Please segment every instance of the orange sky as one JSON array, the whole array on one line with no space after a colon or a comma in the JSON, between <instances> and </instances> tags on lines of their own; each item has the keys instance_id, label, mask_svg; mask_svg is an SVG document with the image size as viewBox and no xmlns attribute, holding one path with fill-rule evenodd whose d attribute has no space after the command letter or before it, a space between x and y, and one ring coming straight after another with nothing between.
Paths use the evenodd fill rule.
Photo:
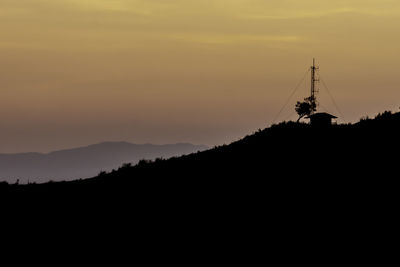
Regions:
<instances>
[{"instance_id":1,"label":"orange sky","mask_svg":"<svg viewBox=\"0 0 400 267\"><path fill-rule=\"evenodd\" d=\"M121 140L139 143L164 143L187 142L215 145L229 142L271 124L274 118L315 57L321 68L321 74L345 117L338 121L354 121L365 115L373 115L386 109L397 110L400 106L399 74L400 53L400 1L393 0L197 0L0 0L0 152L45 151L106 141ZM278 120L295 119L294 103L308 95L309 78L302 86ZM321 86L320 108L338 115L332 102Z\"/></svg>"}]
</instances>

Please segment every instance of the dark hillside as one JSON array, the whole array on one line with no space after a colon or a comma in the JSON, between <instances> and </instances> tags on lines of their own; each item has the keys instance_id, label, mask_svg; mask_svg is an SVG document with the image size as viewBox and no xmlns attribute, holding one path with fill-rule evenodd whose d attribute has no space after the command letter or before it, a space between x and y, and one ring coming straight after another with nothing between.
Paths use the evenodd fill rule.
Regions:
<instances>
[{"instance_id":1,"label":"dark hillside","mask_svg":"<svg viewBox=\"0 0 400 267\"><path fill-rule=\"evenodd\" d=\"M328 128L315 128L307 124L290 122L277 125L255 133L229 145L220 146L210 150L168 160L142 161L135 166L124 166L110 173L105 173L95 178L70 182L23 185L2 185L3 190L30 194L36 192L59 195L79 192L85 194L115 194L119 196L134 197L139 195L174 196L218 195L222 197L257 196L257 193L265 193L272 190L275 195L280 189L297 194L311 190L315 193L325 194L324 190L352 190L358 188L382 185L384 180L390 184L397 175L397 157L400 146L400 113L385 112L372 119L364 119L355 124L341 125L333 125Z\"/></svg>"},{"instance_id":2,"label":"dark hillside","mask_svg":"<svg viewBox=\"0 0 400 267\"><path fill-rule=\"evenodd\" d=\"M298 262L301 258L318 262L342 262L347 255L358 257L368 252L391 251L384 237L391 237L397 227L397 211L398 195L400 114L385 113L373 119L366 119L352 125L334 125L328 128L314 128L309 125L290 122L276 125L248 136L237 142L202 152L166 160L142 161L135 166L124 166L115 171L91 179L42 184L18 185L1 184L0 198L5 207L18 205L13 210L27 215L29 221L38 216L38 210L48 206L53 207L45 213L50 217L60 213L62 218L80 218L91 218L94 226L100 224L118 236L129 236L130 240L140 240L139 246L153 246L156 239L163 252L173 248L174 242L179 242L179 252L204 259L204 249L211 250L217 255L248 264L253 260L267 260L262 255L269 253L278 258ZM239 255L258 255L253 258Z\"/></svg>"}]
</instances>

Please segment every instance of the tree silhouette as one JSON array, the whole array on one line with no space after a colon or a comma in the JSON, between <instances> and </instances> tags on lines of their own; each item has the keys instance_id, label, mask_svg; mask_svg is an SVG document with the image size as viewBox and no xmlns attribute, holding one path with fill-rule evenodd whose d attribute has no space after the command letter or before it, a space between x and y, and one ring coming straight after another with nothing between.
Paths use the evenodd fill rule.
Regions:
<instances>
[{"instance_id":1,"label":"tree silhouette","mask_svg":"<svg viewBox=\"0 0 400 267\"><path fill-rule=\"evenodd\" d=\"M300 119L306 116L311 115L315 110L316 112L316 106L315 99L311 98L313 97L307 97L309 98L305 98L303 102L298 101L296 104L295 109L299 117L297 121L298 123L300 120Z\"/></svg>"}]
</instances>

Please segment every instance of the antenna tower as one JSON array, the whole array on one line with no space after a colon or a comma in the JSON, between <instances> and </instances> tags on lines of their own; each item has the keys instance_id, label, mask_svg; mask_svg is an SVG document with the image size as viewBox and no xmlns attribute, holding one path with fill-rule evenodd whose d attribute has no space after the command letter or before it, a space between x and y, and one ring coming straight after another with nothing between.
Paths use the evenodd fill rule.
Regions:
<instances>
[{"instance_id":1,"label":"antenna tower","mask_svg":"<svg viewBox=\"0 0 400 267\"><path fill-rule=\"evenodd\" d=\"M320 81L319 80L317 76L317 72L319 69L319 67L316 67L315 62L315 57L313 60L313 64L311 68L311 93L310 100L313 106L316 107L317 105L316 96L315 96L318 91L318 88L316 87L316 83Z\"/></svg>"}]
</instances>

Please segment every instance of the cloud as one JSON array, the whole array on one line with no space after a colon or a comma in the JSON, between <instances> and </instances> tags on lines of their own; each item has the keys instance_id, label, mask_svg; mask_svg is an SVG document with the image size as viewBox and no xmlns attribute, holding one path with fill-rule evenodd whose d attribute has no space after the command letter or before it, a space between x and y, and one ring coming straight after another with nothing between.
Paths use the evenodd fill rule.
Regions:
<instances>
[{"instance_id":1,"label":"cloud","mask_svg":"<svg viewBox=\"0 0 400 267\"><path fill-rule=\"evenodd\" d=\"M181 34L171 34L166 36L167 38L179 41L195 43L202 44L211 44L215 45L230 44L238 44L261 43L274 43L278 42L291 43L299 42L304 40L301 36L289 35L283 35L249 34L207 34L205 33L201 34L197 34L183 33Z\"/></svg>"},{"instance_id":2,"label":"cloud","mask_svg":"<svg viewBox=\"0 0 400 267\"><path fill-rule=\"evenodd\" d=\"M81 9L94 10L98 10L117 11L126 11L129 7L125 4L128 2L121 0L116 0L112 1L106 0L71 0L65 3L70 3L71 5Z\"/></svg>"},{"instance_id":3,"label":"cloud","mask_svg":"<svg viewBox=\"0 0 400 267\"><path fill-rule=\"evenodd\" d=\"M343 14L354 13L355 11L354 9L350 8L339 8L341 9L328 10L324 10L311 12L309 11L302 11L292 12L294 13L287 12L282 14L274 15L253 14L249 14L241 16L241 17L245 19L260 20L282 20L303 19L318 18Z\"/></svg>"}]
</instances>

